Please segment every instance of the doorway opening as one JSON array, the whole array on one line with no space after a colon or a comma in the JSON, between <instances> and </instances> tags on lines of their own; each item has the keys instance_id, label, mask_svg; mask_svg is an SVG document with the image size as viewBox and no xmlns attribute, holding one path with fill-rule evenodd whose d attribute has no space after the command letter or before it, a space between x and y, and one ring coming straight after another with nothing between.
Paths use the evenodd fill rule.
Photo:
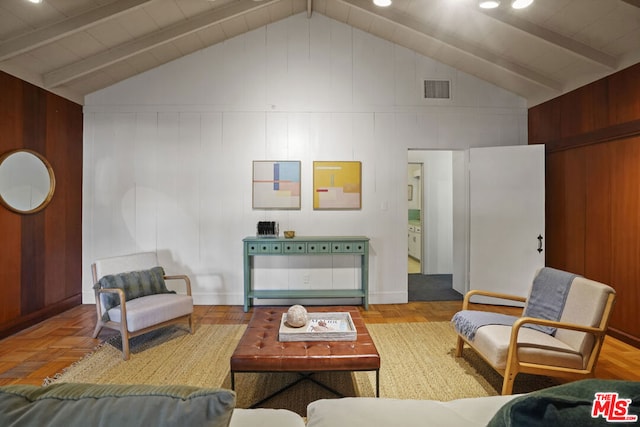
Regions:
<instances>
[{"instance_id":1,"label":"doorway opening","mask_svg":"<svg viewBox=\"0 0 640 427\"><path fill-rule=\"evenodd\" d=\"M422 185L423 163L419 162L408 162L407 184L408 194L408 223L407 227L408 233L408 270L409 274L422 274L422 264L421 260L423 251L422 247L423 243L422 238L422 221L424 209L422 203L424 199Z\"/></svg>"},{"instance_id":2,"label":"doorway opening","mask_svg":"<svg viewBox=\"0 0 640 427\"><path fill-rule=\"evenodd\" d=\"M408 202L407 226L408 252L408 301L442 301L461 300L463 295L453 289L454 269L453 255L454 189L454 179L455 157L453 151L439 150L410 150L408 152L407 174Z\"/></svg>"}]
</instances>

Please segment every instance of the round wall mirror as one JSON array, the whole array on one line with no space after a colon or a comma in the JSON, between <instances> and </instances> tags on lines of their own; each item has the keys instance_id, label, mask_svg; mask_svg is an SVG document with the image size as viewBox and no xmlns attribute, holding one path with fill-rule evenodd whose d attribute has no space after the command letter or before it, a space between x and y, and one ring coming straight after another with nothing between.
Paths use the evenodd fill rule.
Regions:
<instances>
[{"instance_id":1,"label":"round wall mirror","mask_svg":"<svg viewBox=\"0 0 640 427\"><path fill-rule=\"evenodd\" d=\"M48 161L37 152L25 148L8 152L0 156L0 203L7 208L17 213L26 214L36 213L45 208L52 199L55 188L55 178L53 170Z\"/></svg>"}]
</instances>

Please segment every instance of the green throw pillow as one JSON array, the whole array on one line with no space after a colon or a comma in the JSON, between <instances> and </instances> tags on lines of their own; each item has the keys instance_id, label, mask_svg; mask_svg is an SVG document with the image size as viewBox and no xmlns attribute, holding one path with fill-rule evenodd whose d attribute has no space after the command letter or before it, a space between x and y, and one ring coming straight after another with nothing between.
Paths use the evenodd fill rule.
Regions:
<instances>
[{"instance_id":1,"label":"green throw pillow","mask_svg":"<svg viewBox=\"0 0 640 427\"><path fill-rule=\"evenodd\" d=\"M510 401L497 412L487 426L492 427L512 426L517 427L540 426L599 426L624 424L626 421L633 424L640 423L640 382L616 380L586 379L548 388L517 397Z\"/></svg>"},{"instance_id":2,"label":"green throw pillow","mask_svg":"<svg viewBox=\"0 0 640 427\"><path fill-rule=\"evenodd\" d=\"M97 288L121 288L124 292L126 301L149 295L165 293L176 293L167 289L164 279L165 272L162 267L158 266L147 270L134 271L111 275L107 275L101 278L95 286ZM106 311L120 304L119 298L117 294L102 294L102 303Z\"/></svg>"},{"instance_id":3,"label":"green throw pillow","mask_svg":"<svg viewBox=\"0 0 640 427\"><path fill-rule=\"evenodd\" d=\"M54 427L84 427L89 426L112 427L136 426L171 427L199 426L208 427L225 427L229 425L235 404L235 393L229 390L219 389L210 389L188 386L112 385L61 383L43 387L28 385L14 385L0 387L0 426L7 427L41 426Z\"/></svg>"}]
</instances>

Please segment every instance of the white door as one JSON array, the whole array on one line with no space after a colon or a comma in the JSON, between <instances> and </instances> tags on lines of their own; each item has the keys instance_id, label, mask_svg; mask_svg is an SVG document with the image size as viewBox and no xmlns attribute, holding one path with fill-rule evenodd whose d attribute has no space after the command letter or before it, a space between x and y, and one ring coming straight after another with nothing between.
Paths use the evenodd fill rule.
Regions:
<instances>
[{"instance_id":1,"label":"white door","mask_svg":"<svg viewBox=\"0 0 640 427\"><path fill-rule=\"evenodd\" d=\"M480 289L523 296L527 296L535 271L545 265L544 243L538 236L544 237L545 215L545 172L544 145L528 145L471 149L469 155L469 176L470 206L469 213L470 251L469 256L470 268L469 283L470 289Z\"/></svg>"}]
</instances>

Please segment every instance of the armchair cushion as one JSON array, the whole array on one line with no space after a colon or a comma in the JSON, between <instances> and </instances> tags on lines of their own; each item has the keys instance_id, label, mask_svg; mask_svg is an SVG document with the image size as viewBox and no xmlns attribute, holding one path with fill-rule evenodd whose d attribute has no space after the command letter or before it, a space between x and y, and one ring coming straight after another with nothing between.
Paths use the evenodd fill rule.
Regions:
<instances>
[{"instance_id":1,"label":"armchair cushion","mask_svg":"<svg viewBox=\"0 0 640 427\"><path fill-rule=\"evenodd\" d=\"M525 362L538 363L582 369L584 363L582 354L560 340L548 334L525 327L520 329L517 341L519 345L518 352L519 361ZM511 327L499 325L488 325L479 329L473 342L475 348L489 361L491 365L499 369L505 369L507 361L511 331Z\"/></svg>"},{"instance_id":2,"label":"armchair cushion","mask_svg":"<svg viewBox=\"0 0 640 427\"><path fill-rule=\"evenodd\" d=\"M127 330L130 332L136 332L167 321L190 314L193 310L193 301L191 296L185 295L157 294L131 300L127 302ZM120 304L107 311L108 319L120 323L122 314Z\"/></svg>"},{"instance_id":3,"label":"armchair cushion","mask_svg":"<svg viewBox=\"0 0 640 427\"><path fill-rule=\"evenodd\" d=\"M594 379L586 379L552 387L517 397L505 404L494 416L489 423L488 427L517 426L560 426L564 425L587 426L599 426L607 424L605 419L607 414L612 415L637 417L640 413L640 382ZM596 393L617 393L617 400L602 400L602 406L593 406L596 399ZM613 407L615 403L621 404L623 399L630 399L628 403Z\"/></svg>"},{"instance_id":4,"label":"armchair cushion","mask_svg":"<svg viewBox=\"0 0 640 427\"><path fill-rule=\"evenodd\" d=\"M134 271L103 276L94 287L98 289L112 288L118 288L124 291L126 301L145 296L158 294L175 293L167 288L164 279L165 272L162 267L158 266L147 270ZM108 312L112 308L117 306L121 303L117 294L101 294L101 300L104 312Z\"/></svg>"},{"instance_id":5,"label":"armchair cushion","mask_svg":"<svg viewBox=\"0 0 640 427\"><path fill-rule=\"evenodd\" d=\"M610 293L616 293L611 287L603 285L592 280L581 277L577 277L569 293L560 322L579 324L596 327L601 323L604 308L607 304L607 300ZM594 336L581 332L562 329L558 329L555 335L555 337L566 343L579 352L583 354L588 354L594 346Z\"/></svg>"}]
</instances>

